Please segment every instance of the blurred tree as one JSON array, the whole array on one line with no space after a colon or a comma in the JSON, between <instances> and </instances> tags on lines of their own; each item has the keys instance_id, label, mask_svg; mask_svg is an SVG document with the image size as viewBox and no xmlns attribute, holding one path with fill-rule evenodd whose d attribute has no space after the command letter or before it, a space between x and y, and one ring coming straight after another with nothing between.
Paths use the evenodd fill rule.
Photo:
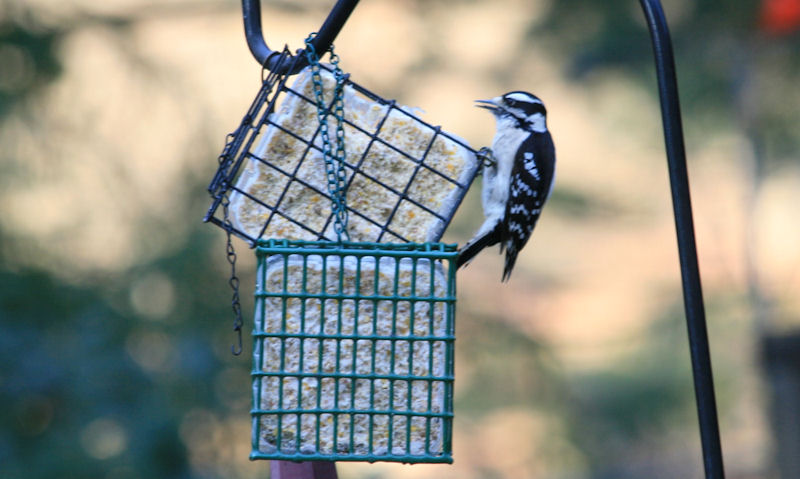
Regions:
<instances>
[{"instance_id":1,"label":"blurred tree","mask_svg":"<svg viewBox=\"0 0 800 479\"><path fill-rule=\"evenodd\" d=\"M0 403L5 406L0 411L0 468L5 478L72 477L98 477L111 470L128 470L140 477L188 477L186 454L177 436L178 411L187 404L175 390L163 395L165 385L141 369L126 351L125 344L139 326L134 316L113 310L96 290L64 285L42 272L0 273L0 310L4 311L0 328ZM199 348L194 355L204 354Z\"/></svg>"},{"instance_id":2,"label":"blurred tree","mask_svg":"<svg viewBox=\"0 0 800 479\"><path fill-rule=\"evenodd\" d=\"M35 20L29 18L27 24L16 19L0 17L0 64L4 66L0 71L0 118L7 114L18 102L23 101L35 95L57 78L61 70L61 66L57 51L63 37L63 33L54 29L41 27L35 24Z\"/></svg>"},{"instance_id":3,"label":"blurred tree","mask_svg":"<svg viewBox=\"0 0 800 479\"><path fill-rule=\"evenodd\" d=\"M684 120L688 143L698 145L714 137L711 132L726 130L739 130L746 141L738 159L749 181L749 190L744 202L744 257L750 309L756 331L762 334L769 329L774 306L762 284L762 276L755 258L760 245L760 235L756 229L755 214L765 180L797 162L800 92L796 87L800 73L800 57L794 54L800 47L800 2L793 0L750 0L742 2L664 0L664 5L674 44ZM651 49L647 31L638 3L625 0L598 2L587 0L553 1L545 18L530 27L529 34L539 40L546 38L555 54L567 59L567 76L580 82L602 72L619 71L642 82L649 91L656 93ZM671 396L657 390L673 381L650 383L655 376L645 372L639 401L657 407L659 399ZM608 410L599 416L611 419L616 416ZM618 471L607 477L628 477ZM647 383L656 385L656 389L648 391Z\"/></svg>"},{"instance_id":4,"label":"blurred tree","mask_svg":"<svg viewBox=\"0 0 800 479\"><path fill-rule=\"evenodd\" d=\"M758 160L774 163L787 160L796 145L797 117L785 107L787 100L797 100L797 93L790 86L800 71L800 59L786 53L796 50L800 44L794 10L797 4L794 0L748 0L734 5L716 0L686 1L663 1L675 48L681 95L687 134L696 139L708 138L708 128L737 126L728 122L744 118L743 128L755 128L762 136L769 153ZM588 0L571 0L553 3L546 16L529 30L531 36L548 38L552 50L569 59L567 75L578 81L601 71L621 70L645 82L649 90L654 91L652 57L647 29L637 3L623 0L611 0L599 3ZM774 89L761 82L769 82L781 88ZM752 83L754 74L760 82Z\"/></svg>"},{"instance_id":5,"label":"blurred tree","mask_svg":"<svg viewBox=\"0 0 800 479\"><path fill-rule=\"evenodd\" d=\"M225 257L219 234L203 225L199 196L205 204L204 180L187 174L184 185L173 185L193 192L175 201L195 213L188 236L174 235L181 242L153 260L138 262L128 270L106 273L57 274L60 259L23 232L0 229L0 475L3 479L72 477L79 478L179 478L198 477L198 464L207 466L200 478L224 477L226 451L219 450L232 410L240 422L247 424L247 359L231 357L227 349L230 327L220 327L219 318L230 318L224 278L209 257ZM103 24L123 38L130 23L125 17L78 16L57 29L39 20L48 14L12 2L0 6L0 84L0 124L10 119L30 120L35 98L57 83L63 71L62 47L67 34L87 24ZM26 162L12 144L4 147L0 178L0 191L12 182L35 182L15 170ZM52 259L51 270L31 269L18 253ZM83 135L96 124L74 126L73 135ZM195 151L191 154L214 158L215 151ZM208 451L198 459L197 451ZM153 222L163 230L165 223Z\"/></svg>"},{"instance_id":6,"label":"blurred tree","mask_svg":"<svg viewBox=\"0 0 800 479\"><path fill-rule=\"evenodd\" d=\"M153 264L142 265L128 275L99 285L70 286L42 271L0 272L0 405L0 474L3 478L102 477L107 473L121 477L195 477L189 464L186 442L206 441L211 449L220 444L212 436L187 438L184 429L192 430L192 411L205 411L220 418L229 416L232 406L243 422L247 421L243 400L247 395L246 361L229 358L223 345L232 338L222 336L217 319L228 317L224 302L212 295L195 295L194 289L217 290L224 283L208 264L192 259L207 254L208 238L186 246L180 253ZM169 320L155 320L151 302L159 300L159 290L148 290L149 282L156 282L162 290L172 281L177 285L175 295L181 306L169 312ZM243 373L230 377L225 362L235 362ZM186 277L193 278L189 284L178 284ZM211 470L204 477L220 477Z\"/></svg>"}]
</instances>

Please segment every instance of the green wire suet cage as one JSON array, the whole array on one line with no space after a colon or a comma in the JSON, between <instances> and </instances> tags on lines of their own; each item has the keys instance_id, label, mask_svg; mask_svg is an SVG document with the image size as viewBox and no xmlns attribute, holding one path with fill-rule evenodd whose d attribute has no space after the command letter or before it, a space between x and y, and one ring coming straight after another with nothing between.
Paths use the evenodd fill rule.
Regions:
<instances>
[{"instance_id":1,"label":"green wire suet cage","mask_svg":"<svg viewBox=\"0 0 800 479\"><path fill-rule=\"evenodd\" d=\"M214 200L205 218L256 246L257 272L253 361L252 458L302 461L315 460L343 461L452 462L456 246L438 242L479 169L475 151L463 141L421 120L414 110L384 99L353 82L336 67L311 62L311 68L300 71L291 85L286 81L294 66L275 68L267 77L240 127L230 136L209 189ZM346 136L347 146L333 153L327 123L337 122L336 140ZM286 49L282 58L291 61Z\"/></svg>"},{"instance_id":2,"label":"green wire suet cage","mask_svg":"<svg viewBox=\"0 0 800 479\"><path fill-rule=\"evenodd\" d=\"M440 244L329 243L268 240L257 246L258 265L255 314L253 388L253 458L324 460L423 462L450 462L453 408L455 291L455 246Z\"/></svg>"}]
</instances>

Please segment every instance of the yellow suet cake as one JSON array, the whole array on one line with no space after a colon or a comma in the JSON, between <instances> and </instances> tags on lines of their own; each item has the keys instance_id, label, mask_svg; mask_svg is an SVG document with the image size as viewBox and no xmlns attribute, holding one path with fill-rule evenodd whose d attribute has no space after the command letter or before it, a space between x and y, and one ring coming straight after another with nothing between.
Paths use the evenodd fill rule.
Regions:
<instances>
[{"instance_id":1,"label":"yellow suet cake","mask_svg":"<svg viewBox=\"0 0 800 479\"><path fill-rule=\"evenodd\" d=\"M346 202L350 209L348 230L350 241L378 241L382 226L387 225L389 231L379 238L384 242L423 242L438 240L446 223L435 214L448 218L459 198L459 189L453 181L466 185L477 167L474 154L467 148L407 114L413 111L405 107L391 106L366 98L348 84L344 89L345 130L347 191ZM325 161L321 151L321 135L313 136L319 125L314 97L312 75L308 68L300 73L265 127L254 140L254 146L231 196L231 219L235 227L254 238L281 238L297 240L336 239L331 217L331 203L328 193ZM331 101L335 80L329 72L322 70L323 96L327 105ZM330 133L333 141L333 118L329 117ZM404 192L413 202L402 198ZM308 148L312 137L314 147ZM259 236L268 220L264 234Z\"/></svg>"}]
</instances>

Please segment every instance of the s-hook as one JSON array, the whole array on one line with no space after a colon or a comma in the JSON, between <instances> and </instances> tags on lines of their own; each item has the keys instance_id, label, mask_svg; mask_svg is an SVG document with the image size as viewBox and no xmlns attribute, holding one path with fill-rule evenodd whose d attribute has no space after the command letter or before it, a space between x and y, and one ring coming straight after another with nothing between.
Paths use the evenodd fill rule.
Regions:
<instances>
[{"instance_id":1,"label":"s-hook","mask_svg":"<svg viewBox=\"0 0 800 479\"><path fill-rule=\"evenodd\" d=\"M298 53L299 59L295 62L292 71L275 71L279 70L287 70L292 62L279 62L281 51L273 51L267 46L263 34L261 18L260 0L242 0L242 5L245 33L249 49L255 58L265 69L278 74L293 74L298 72L307 65L306 57L301 49ZM359 0L338 0L325 21L318 31L316 36L312 43L316 52L326 52L357 5Z\"/></svg>"}]
</instances>

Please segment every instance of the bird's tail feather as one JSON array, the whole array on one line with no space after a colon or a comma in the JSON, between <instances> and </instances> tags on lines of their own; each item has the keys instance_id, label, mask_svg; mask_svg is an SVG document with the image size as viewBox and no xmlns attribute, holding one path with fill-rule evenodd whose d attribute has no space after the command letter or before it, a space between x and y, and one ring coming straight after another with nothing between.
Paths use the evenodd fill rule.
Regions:
<instances>
[{"instance_id":1,"label":"bird's tail feather","mask_svg":"<svg viewBox=\"0 0 800 479\"><path fill-rule=\"evenodd\" d=\"M469 241L459 252L457 263L457 269L471 261L482 249L498 243L501 239L502 227L502 222L498 221L493 228L482 235L476 237Z\"/></svg>"},{"instance_id":2,"label":"bird's tail feather","mask_svg":"<svg viewBox=\"0 0 800 479\"><path fill-rule=\"evenodd\" d=\"M507 250L506 255L505 264L502 278L502 282L506 282L510 277L512 271L517 257L518 252L515 247L510 245Z\"/></svg>"}]
</instances>

